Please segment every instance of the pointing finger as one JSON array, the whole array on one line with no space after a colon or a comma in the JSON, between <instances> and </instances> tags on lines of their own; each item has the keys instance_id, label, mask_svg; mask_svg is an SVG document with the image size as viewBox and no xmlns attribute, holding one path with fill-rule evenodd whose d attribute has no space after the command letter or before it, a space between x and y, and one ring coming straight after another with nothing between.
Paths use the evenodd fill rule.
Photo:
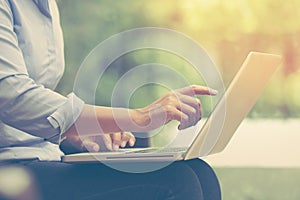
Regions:
<instances>
[{"instance_id":1,"label":"pointing finger","mask_svg":"<svg viewBox=\"0 0 300 200\"><path fill-rule=\"evenodd\" d=\"M120 144L121 146L121 133L115 133L111 134L111 136L113 145L112 146L114 151L118 151L119 149Z\"/></svg>"},{"instance_id":2,"label":"pointing finger","mask_svg":"<svg viewBox=\"0 0 300 200\"><path fill-rule=\"evenodd\" d=\"M177 92L181 93L181 94L190 96L199 95L217 95L218 92L215 90L208 87L197 85L193 85L191 86L190 86L177 90Z\"/></svg>"}]
</instances>

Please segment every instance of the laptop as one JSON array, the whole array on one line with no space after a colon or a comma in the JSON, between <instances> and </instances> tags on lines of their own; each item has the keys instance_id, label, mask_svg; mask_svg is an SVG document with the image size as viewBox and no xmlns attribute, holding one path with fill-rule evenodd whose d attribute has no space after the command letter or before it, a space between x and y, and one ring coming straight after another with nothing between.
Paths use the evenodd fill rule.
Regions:
<instances>
[{"instance_id":1,"label":"laptop","mask_svg":"<svg viewBox=\"0 0 300 200\"><path fill-rule=\"evenodd\" d=\"M158 148L143 148L123 150L116 152L101 152L91 153L93 152L71 154L62 156L62 162L73 163L86 163L93 162L116 163L128 163L132 162L139 163L168 162L179 160L188 160L200 157L203 157L221 152L227 145L242 121L247 115L252 108L270 79L272 75L281 63L282 58L278 55L256 52L250 52L241 67L205 122L200 125L184 130L186 132L196 131L187 147L179 144L177 146ZM178 133L179 137L184 137L185 133ZM169 131L179 131L171 128Z\"/></svg>"}]
</instances>

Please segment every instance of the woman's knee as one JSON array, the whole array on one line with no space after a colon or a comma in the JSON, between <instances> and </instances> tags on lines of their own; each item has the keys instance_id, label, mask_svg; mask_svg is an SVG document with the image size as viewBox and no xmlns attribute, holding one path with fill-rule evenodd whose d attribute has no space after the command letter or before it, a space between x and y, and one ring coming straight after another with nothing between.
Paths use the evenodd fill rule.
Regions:
<instances>
[{"instance_id":1,"label":"woman's knee","mask_svg":"<svg viewBox=\"0 0 300 200\"><path fill-rule=\"evenodd\" d=\"M202 188L198 178L194 171L185 163L181 162L175 162L173 163L167 167L157 172L159 174L157 174L160 179L159 184L160 184L167 186L172 192L174 200L175 199L203 199Z\"/></svg>"},{"instance_id":2,"label":"woman's knee","mask_svg":"<svg viewBox=\"0 0 300 200\"><path fill-rule=\"evenodd\" d=\"M220 186L219 181L216 174L213 169L209 164L204 161L200 159L195 159L187 161L186 160L186 164L190 166L192 170L196 173L199 179L202 188L204 199L211 199L216 200L221 199L221 190Z\"/></svg>"}]
</instances>

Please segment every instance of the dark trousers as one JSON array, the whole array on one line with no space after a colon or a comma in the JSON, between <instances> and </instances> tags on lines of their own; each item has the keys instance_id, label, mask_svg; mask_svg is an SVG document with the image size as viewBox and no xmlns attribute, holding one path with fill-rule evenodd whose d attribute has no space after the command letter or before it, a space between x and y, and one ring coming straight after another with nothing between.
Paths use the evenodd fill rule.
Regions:
<instances>
[{"instance_id":1,"label":"dark trousers","mask_svg":"<svg viewBox=\"0 0 300 200\"><path fill-rule=\"evenodd\" d=\"M43 200L75 200L79 199L86 200L112 200L116 199L133 200L184 200L217 200L221 199L221 192L218 180L212 168L206 163L198 158L190 161L181 161L175 162L164 168L153 172L143 173L128 173L115 170L99 163L89 164L69 164L57 162L42 162L36 161L27 163L24 167L32 174L35 180L36 186Z\"/></svg>"}]
</instances>

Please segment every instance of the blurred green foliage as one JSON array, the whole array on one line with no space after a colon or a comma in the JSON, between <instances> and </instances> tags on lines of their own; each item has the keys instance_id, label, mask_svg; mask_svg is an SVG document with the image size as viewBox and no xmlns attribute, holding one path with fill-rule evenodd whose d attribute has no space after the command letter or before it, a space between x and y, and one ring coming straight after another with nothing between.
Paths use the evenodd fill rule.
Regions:
<instances>
[{"instance_id":1,"label":"blurred green foliage","mask_svg":"<svg viewBox=\"0 0 300 200\"><path fill-rule=\"evenodd\" d=\"M300 170L297 168L228 168L223 168L217 167L215 171L220 181L222 193L222 199L225 200L296 200L300 199L300 190L297 188L300 183Z\"/></svg>"},{"instance_id":2,"label":"blurred green foliage","mask_svg":"<svg viewBox=\"0 0 300 200\"><path fill-rule=\"evenodd\" d=\"M298 7L300 7L300 1L294 0L232 0L228 1L216 0L155 0L149 1L141 0L58 0L65 40L66 68L65 74L57 90L65 95L73 90L73 85L77 70L84 59L96 45L113 35L129 29L140 27L163 27L178 31L194 39L205 48L218 66L227 86L250 50L281 54L285 57L281 68L275 75L249 116L250 117L272 117L287 118L300 116L300 96L298 92L300 88L300 73L299 69L300 57L300 28ZM178 57L165 52L146 50L141 50L119 58L111 65L99 83L96 96L96 104L110 105L111 92L116 82L122 75L133 67L142 64L155 62L174 67L188 77L190 83L197 84L202 84L203 82L188 63ZM136 91L130 101L130 106L137 107L145 105L162 95L167 90L159 85L149 85ZM211 108L206 106L209 102L210 98L203 98L206 115Z\"/></svg>"}]
</instances>

